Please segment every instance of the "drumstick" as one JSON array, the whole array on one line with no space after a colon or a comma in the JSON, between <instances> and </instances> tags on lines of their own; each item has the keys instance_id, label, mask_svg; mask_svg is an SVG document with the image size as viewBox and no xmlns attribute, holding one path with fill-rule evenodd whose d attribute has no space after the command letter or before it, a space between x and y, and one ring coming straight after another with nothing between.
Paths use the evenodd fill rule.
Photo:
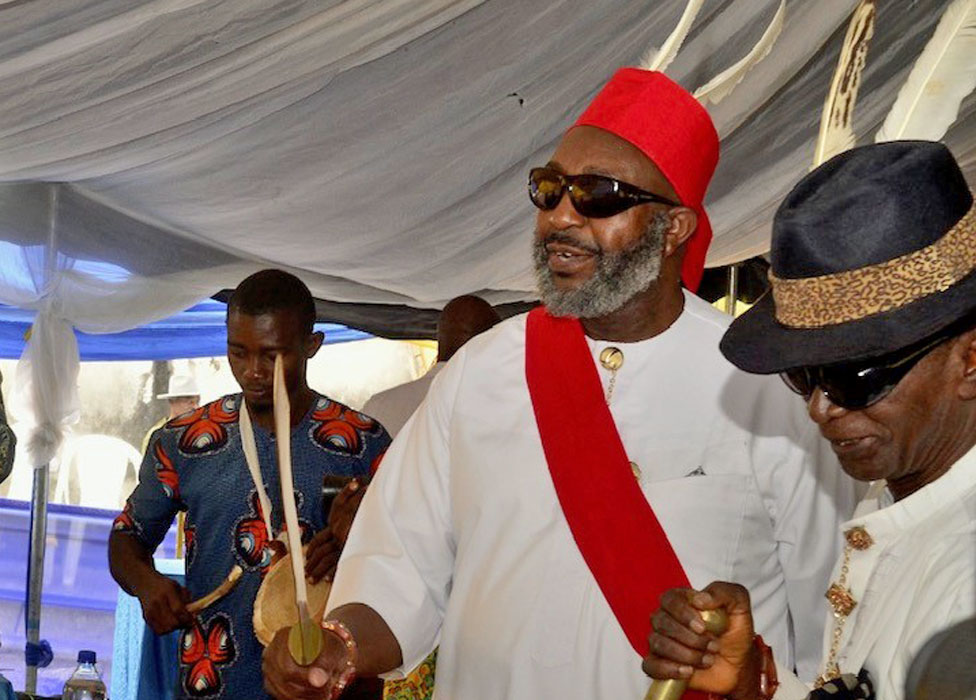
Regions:
<instances>
[{"instance_id":1,"label":"drumstick","mask_svg":"<svg viewBox=\"0 0 976 700\"><path fill-rule=\"evenodd\" d=\"M214 603L228 594L237 584L243 572L241 566L235 565L221 584L208 594L186 605L186 610L192 614L196 614Z\"/></svg>"},{"instance_id":2,"label":"drumstick","mask_svg":"<svg viewBox=\"0 0 976 700\"><path fill-rule=\"evenodd\" d=\"M301 666L310 665L322 650L322 630L311 621L308 609L308 598L305 574L305 560L301 542L301 534L295 502L290 440L291 423L290 404L284 379L283 359L280 354L275 358L273 395L274 419L283 510L287 529L287 537L294 579L296 604L298 611L298 623L292 627L289 633L289 650L294 661Z\"/></svg>"}]
</instances>

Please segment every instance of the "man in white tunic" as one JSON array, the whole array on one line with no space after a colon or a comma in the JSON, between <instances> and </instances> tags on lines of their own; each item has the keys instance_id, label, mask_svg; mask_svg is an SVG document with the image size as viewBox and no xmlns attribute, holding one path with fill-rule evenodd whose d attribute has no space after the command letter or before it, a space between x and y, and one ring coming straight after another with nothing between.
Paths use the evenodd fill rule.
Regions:
<instances>
[{"instance_id":1,"label":"man in white tunic","mask_svg":"<svg viewBox=\"0 0 976 700\"><path fill-rule=\"evenodd\" d=\"M688 93L661 74L623 68L564 138L547 166L530 173L529 193L538 211L534 258L545 308L511 319L469 342L437 377L426 399L396 440L362 504L341 562L325 619L325 649L310 669L298 669L288 656L284 632L267 648L264 662L266 686L278 698L326 698L354 673L400 677L440 643L435 698L530 700L569 698L618 700L643 697L651 681L640 668L658 592L678 579L700 586L719 576L744 581L757 601L757 623L780 654L812 678L822 622L813 612L839 541L825 536L854 507L851 485L832 462L820 469L823 444L780 382L739 373L716 349L726 318L686 290L699 281L710 231L701 201L717 160L717 137L707 113Z\"/></svg>"},{"instance_id":2,"label":"man in white tunic","mask_svg":"<svg viewBox=\"0 0 976 700\"><path fill-rule=\"evenodd\" d=\"M731 326L721 345L728 359L749 372L782 373L786 382L806 399L809 415L832 446L847 474L873 483L853 519L841 525L846 542L821 608L828 616L820 678L813 691L790 674L775 650L780 684L775 699L869 697L868 678L879 700L902 700L909 666L929 637L976 613L976 215L971 192L952 154L941 144L909 140L862 147L835 157L803 179L786 198L773 219L771 293ZM762 658L751 641L762 610L741 586L715 582L701 594L671 590L655 615L648 669L657 677L691 678L691 686L737 698L769 698L775 684L760 692ZM716 638L691 630L697 612L724 606L732 613L729 630L719 638L717 654L705 647ZM972 665L976 647L951 649Z\"/></svg>"},{"instance_id":3,"label":"man in white tunic","mask_svg":"<svg viewBox=\"0 0 976 700\"><path fill-rule=\"evenodd\" d=\"M363 412L380 422L391 436L396 436L425 397L432 381L456 352L470 339L494 326L501 320L497 312L488 302L474 295L464 295L451 300L446 304L439 317L437 331L437 361L422 377L378 393L371 397L364 406Z\"/></svg>"},{"instance_id":4,"label":"man in white tunic","mask_svg":"<svg viewBox=\"0 0 976 700\"><path fill-rule=\"evenodd\" d=\"M425 397L433 380L462 346L472 338L486 331L501 321L499 314L486 300L473 295L462 295L451 300L444 307L439 317L437 327L437 361L422 377L379 393L369 398L362 411L380 422L391 436L395 437L400 431ZM384 697L393 700L408 697L412 700L423 700L431 695L437 657L433 654L423 662L403 681L392 681L384 685Z\"/></svg>"}]
</instances>

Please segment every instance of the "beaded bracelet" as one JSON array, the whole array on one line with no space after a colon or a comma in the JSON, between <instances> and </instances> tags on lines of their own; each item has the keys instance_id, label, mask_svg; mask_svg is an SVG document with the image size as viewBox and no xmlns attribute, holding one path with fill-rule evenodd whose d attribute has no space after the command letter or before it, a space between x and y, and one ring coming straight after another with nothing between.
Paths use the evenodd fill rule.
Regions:
<instances>
[{"instance_id":1,"label":"beaded bracelet","mask_svg":"<svg viewBox=\"0 0 976 700\"><path fill-rule=\"evenodd\" d=\"M321 623L322 629L330 632L337 636L345 646L346 654L346 667L335 684L332 691L332 699L338 698L355 676L355 663L358 656L358 646L351 632L345 624L338 620L330 619Z\"/></svg>"}]
</instances>

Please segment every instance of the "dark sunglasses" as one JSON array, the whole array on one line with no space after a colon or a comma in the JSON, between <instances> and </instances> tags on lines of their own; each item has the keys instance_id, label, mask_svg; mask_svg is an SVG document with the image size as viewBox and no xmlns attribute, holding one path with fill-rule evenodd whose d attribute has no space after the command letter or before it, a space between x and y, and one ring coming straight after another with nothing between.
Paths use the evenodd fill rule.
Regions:
<instances>
[{"instance_id":1,"label":"dark sunglasses","mask_svg":"<svg viewBox=\"0 0 976 700\"><path fill-rule=\"evenodd\" d=\"M608 218L639 204L658 203L679 207L679 203L607 176L593 174L565 175L551 168L540 167L531 169L527 188L532 203L541 210L548 211L556 208L564 195L568 191L572 205L579 214L588 218Z\"/></svg>"},{"instance_id":2,"label":"dark sunglasses","mask_svg":"<svg viewBox=\"0 0 976 700\"><path fill-rule=\"evenodd\" d=\"M859 410L869 407L886 397L924 356L946 341L962 332L954 326L904 349L879 357L860 361L819 366L793 368L782 372L780 376L790 389L809 400L817 386L833 404L849 410Z\"/></svg>"}]
</instances>

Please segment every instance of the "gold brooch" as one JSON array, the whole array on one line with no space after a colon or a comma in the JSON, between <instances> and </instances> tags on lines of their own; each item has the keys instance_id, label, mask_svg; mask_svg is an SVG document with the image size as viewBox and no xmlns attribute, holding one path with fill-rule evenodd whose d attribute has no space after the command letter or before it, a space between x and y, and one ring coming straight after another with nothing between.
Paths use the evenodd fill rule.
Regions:
<instances>
[{"instance_id":1,"label":"gold brooch","mask_svg":"<svg viewBox=\"0 0 976 700\"><path fill-rule=\"evenodd\" d=\"M603 367L611 372L610 380L607 388L606 401L609 406L612 398L616 380L617 372L622 366L624 362L624 356L621 350L613 346L609 346L600 352L599 358L600 362Z\"/></svg>"},{"instance_id":2,"label":"gold brooch","mask_svg":"<svg viewBox=\"0 0 976 700\"><path fill-rule=\"evenodd\" d=\"M831 605L836 617L847 617L853 611L857 604L850 591L843 586L837 583L832 583L825 596Z\"/></svg>"},{"instance_id":3,"label":"gold brooch","mask_svg":"<svg viewBox=\"0 0 976 700\"><path fill-rule=\"evenodd\" d=\"M845 532L845 538L848 544L854 549L860 551L864 551L871 547L874 543L873 539L864 527L857 526L850 529Z\"/></svg>"}]
</instances>

